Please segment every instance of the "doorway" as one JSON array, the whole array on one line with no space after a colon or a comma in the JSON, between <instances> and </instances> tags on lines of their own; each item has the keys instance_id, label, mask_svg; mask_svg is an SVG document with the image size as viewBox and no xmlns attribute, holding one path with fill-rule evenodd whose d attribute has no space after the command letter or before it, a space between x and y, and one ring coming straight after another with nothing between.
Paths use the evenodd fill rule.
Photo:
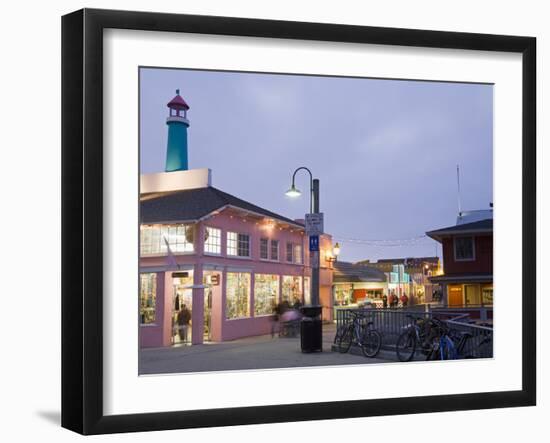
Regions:
<instances>
[{"instance_id":1,"label":"doorway","mask_svg":"<svg viewBox=\"0 0 550 443\"><path fill-rule=\"evenodd\" d=\"M191 287L193 283L193 279L192 272L181 272L173 274L173 299L172 330L171 341L172 345L190 345L192 342L192 291Z\"/></svg>"}]
</instances>

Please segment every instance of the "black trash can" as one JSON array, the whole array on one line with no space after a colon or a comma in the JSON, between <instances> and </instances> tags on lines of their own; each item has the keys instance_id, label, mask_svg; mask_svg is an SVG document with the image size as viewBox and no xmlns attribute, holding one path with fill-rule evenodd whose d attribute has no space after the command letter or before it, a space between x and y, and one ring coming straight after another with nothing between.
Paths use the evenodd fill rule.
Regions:
<instances>
[{"instance_id":1,"label":"black trash can","mask_svg":"<svg viewBox=\"0 0 550 443\"><path fill-rule=\"evenodd\" d=\"M303 315L300 326L301 347L301 351L305 353L318 352L322 352L322 321L321 316L322 310L322 306L319 305L315 306L303 306L300 310Z\"/></svg>"}]
</instances>

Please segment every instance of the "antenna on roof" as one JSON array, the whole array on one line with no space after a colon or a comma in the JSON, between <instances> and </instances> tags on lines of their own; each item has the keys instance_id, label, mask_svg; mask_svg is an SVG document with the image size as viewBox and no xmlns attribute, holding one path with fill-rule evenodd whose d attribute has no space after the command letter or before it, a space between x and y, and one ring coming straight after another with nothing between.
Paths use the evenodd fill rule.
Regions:
<instances>
[{"instance_id":1,"label":"antenna on roof","mask_svg":"<svg viewBox=\"0 0 550 443\"><path fill-rule=\"evenodd\" d=\"M457 163L457 190L458 208L458 216L461 217L461 207L460 188L460 177L459 166Z\"/></svg>"}]
</instances>

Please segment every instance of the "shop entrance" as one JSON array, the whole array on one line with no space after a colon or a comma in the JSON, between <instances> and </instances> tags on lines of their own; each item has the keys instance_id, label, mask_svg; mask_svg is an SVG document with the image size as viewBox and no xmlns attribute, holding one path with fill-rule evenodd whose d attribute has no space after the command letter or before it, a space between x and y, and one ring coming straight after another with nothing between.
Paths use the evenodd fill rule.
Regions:
<instances>
[{"instance_id":1,"label":"shop entrance","mask_svg":"<svg viewBox=\"0 0 550 443\"><path fill-rule=\"evenodd\" d=\"M172 332L171 341L172 345L190 345L192 342L192 292L193 276L191 271L185 272L175 272L172 274L173 290L173 297Z\"/></svg>"},{"instance_id":2,"label":"shop entrance","mask_svg":"<svg viewBox=\"0 0 550 443\"><path fill-rule=\"evenodd\" d=\"M220 284L221 276L220 272L205 271L203 280L204 284L204 314L203 318L204 320L203 339L205 343L213 340L213 329L212 318L213 302L214 298L221 299L221 288Z\"/></svg>"}]
</instances>

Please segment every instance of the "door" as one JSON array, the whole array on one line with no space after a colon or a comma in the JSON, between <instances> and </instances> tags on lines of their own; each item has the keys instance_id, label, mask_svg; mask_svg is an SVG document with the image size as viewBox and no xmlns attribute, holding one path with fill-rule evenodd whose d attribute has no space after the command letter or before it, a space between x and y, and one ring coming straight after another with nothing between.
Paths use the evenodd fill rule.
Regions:
<instances>
[{"instance_id":1,"label":"door","mask_svg":"<svg viewBox=\"0 0 550 443\"><path fill-rule=\"evenodd\" d=\"M212 315L212 295L213 293L212 286L207 286L204 291L204 335L203 337L204 341L212 341L212 324L211 319Z\"/></svg>"},{"instance_id":2,"label":"door","mask_svg":"<svg viewBox=\"0 0 550 443\"><path fill-rule=\"evenodd\" d=\"M173 297L172 334L172 345L188 345L192 343L192 290L189 285L192 285L192 277L186 278L173 278Z\"/></svg>"},{"instance_id":3,"label":"door","mask_svg":"<svg viewBox=\"0 0 550 443\"><path fill-rule=\"evenodd\" d=\"M449 285L448 288L448 305L451 306L461 306L464 304L463 299L463 292L462 285Z\"/></svg>"}]
</instances>

